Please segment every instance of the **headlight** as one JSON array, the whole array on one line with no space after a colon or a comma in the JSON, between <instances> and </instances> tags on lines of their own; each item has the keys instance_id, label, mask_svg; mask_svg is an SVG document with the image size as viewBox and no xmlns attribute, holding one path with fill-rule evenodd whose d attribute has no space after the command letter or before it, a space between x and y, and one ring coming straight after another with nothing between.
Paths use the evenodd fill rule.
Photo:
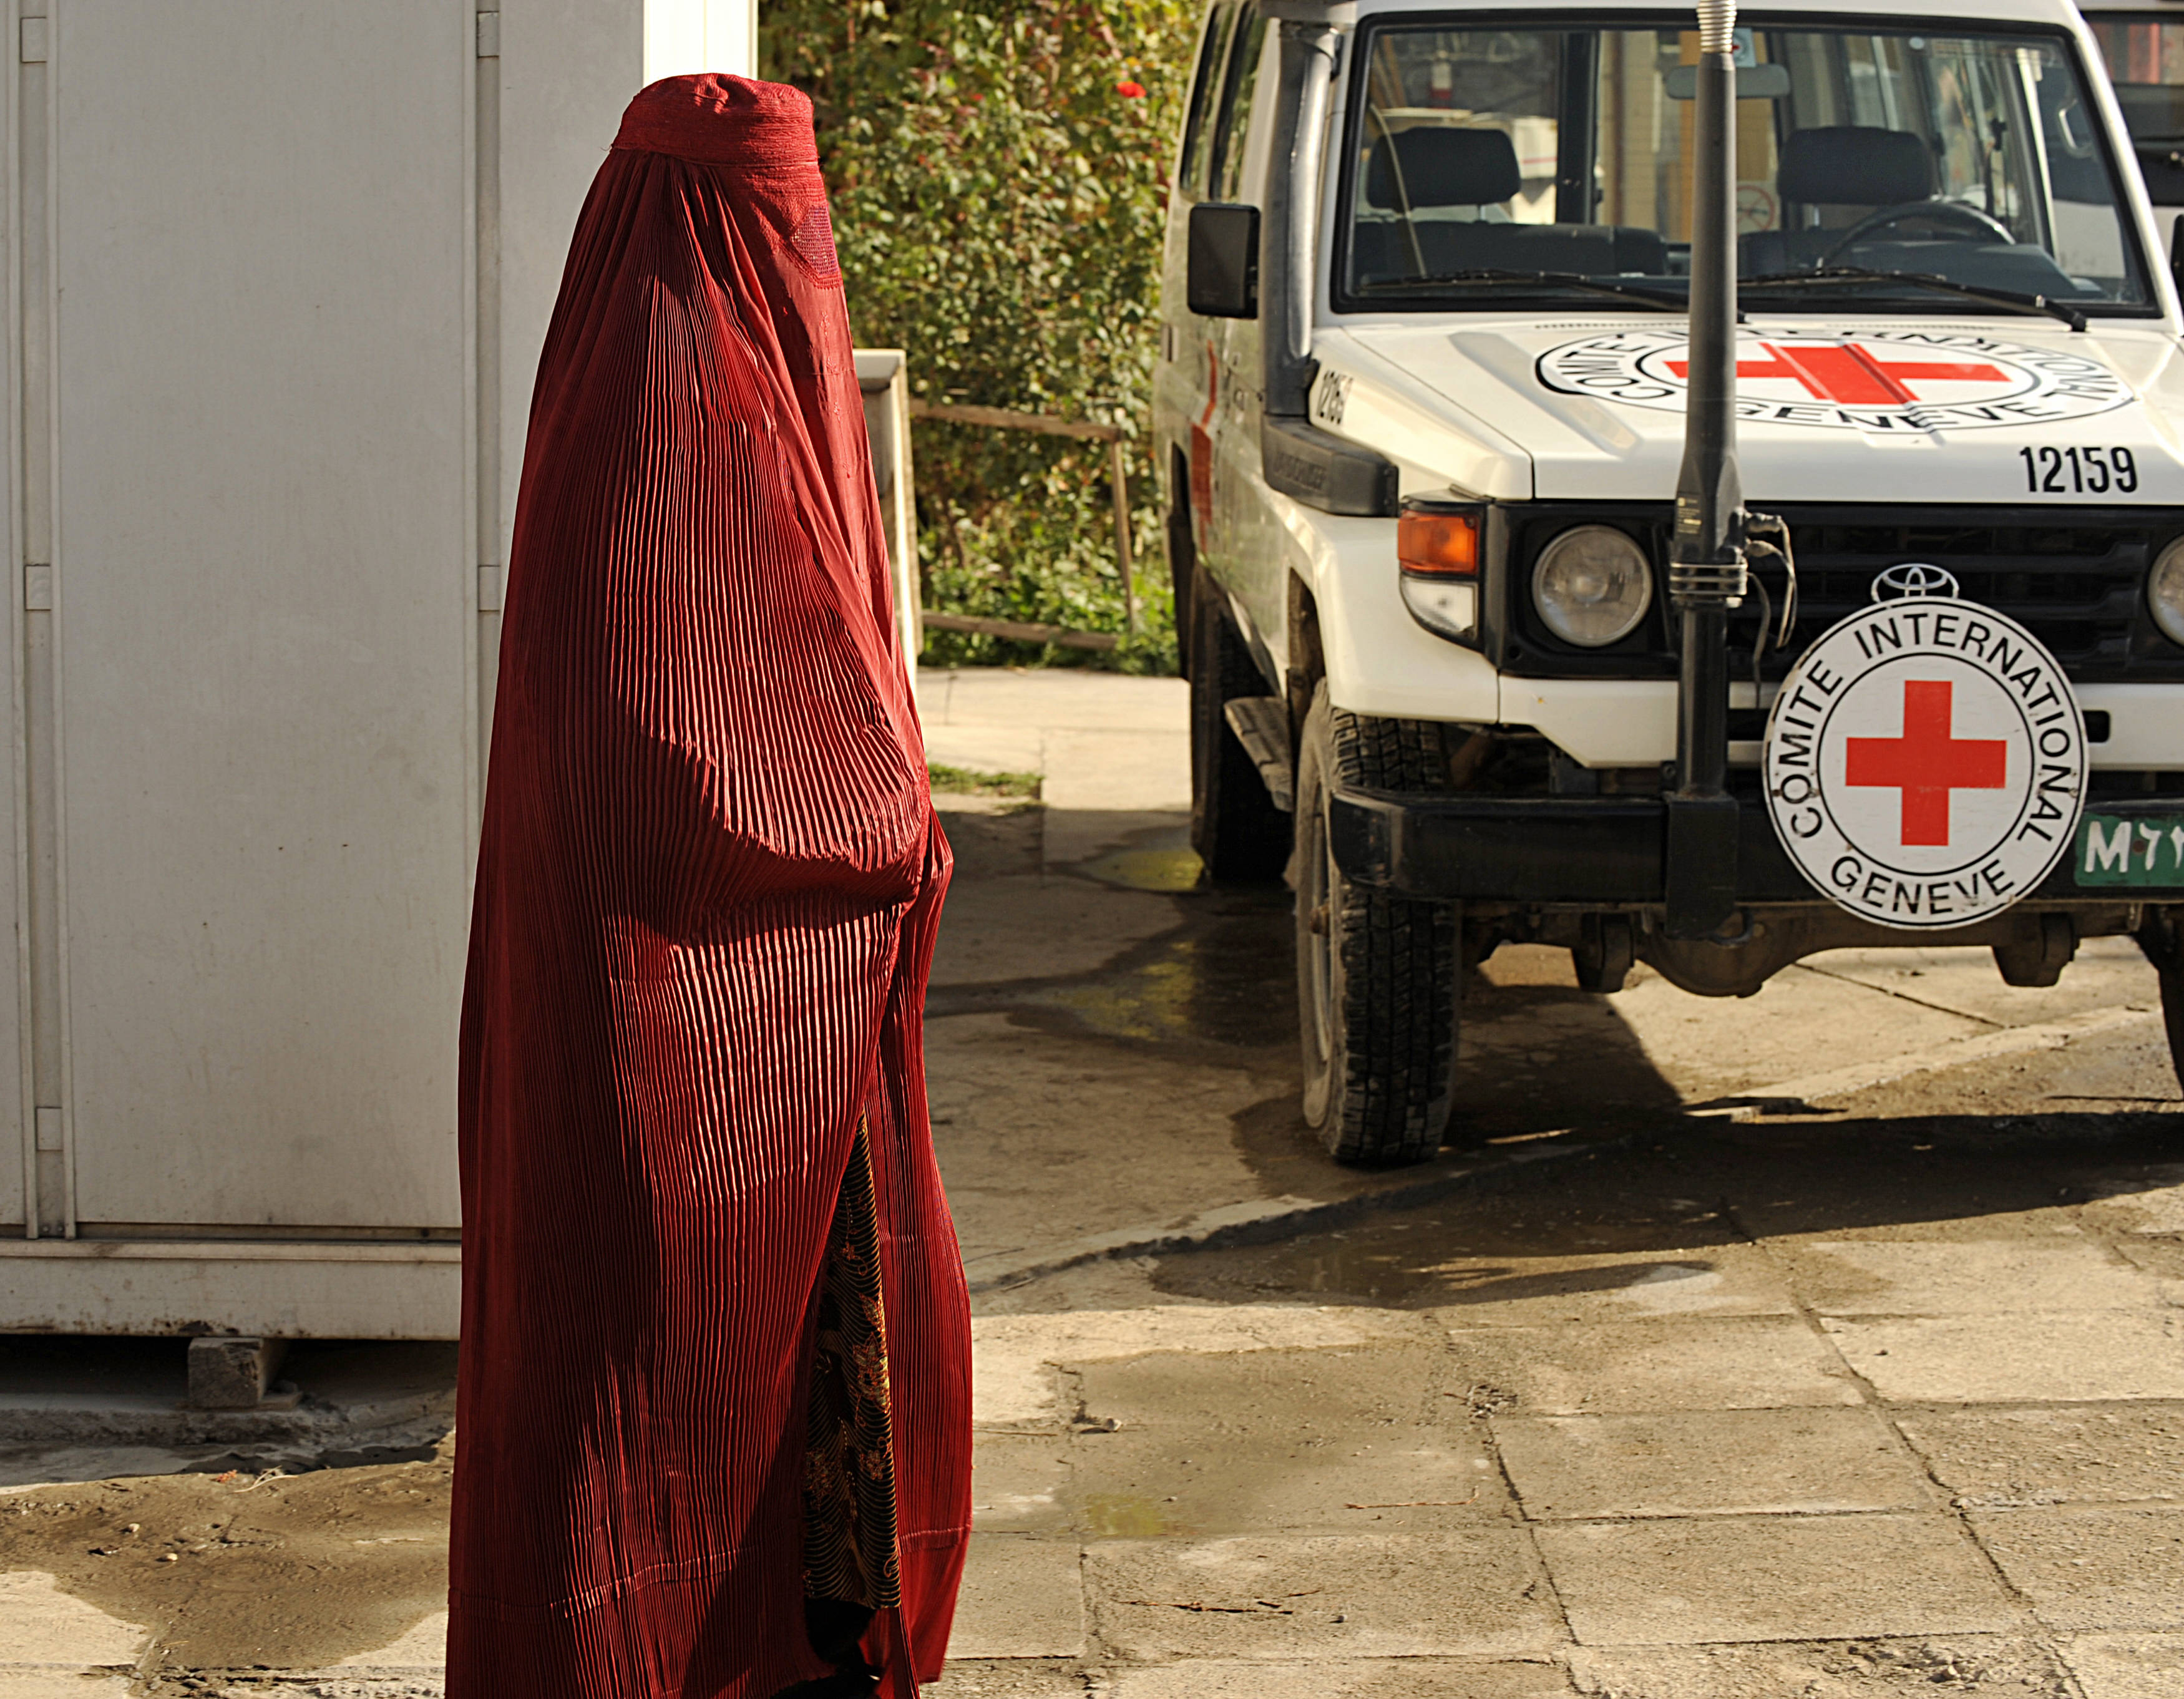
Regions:
<instances>
[{"instance_id":1,"label":"headlight","mask_svg":"<svg viewBox=\"0 0 2184 1699\"><path fill-rule=\"evenodd\" d=\"M2157 558L2148 578L2147 595L2149 609L2157 625L2170 641L2184 646L2184 537L2171 542Z\"/></svg>"},{"instance_id":2,"label":"headlight","mask_svg":"<svg viewBox=\"0 0 2184 1699\"><path fill-rule=\"evenodd\" d=\"M1532 596L1543 621L1557 637L1577 646L1599 648L1618 642L1635 629L1650 607L1652 593L1652 572L1642 548L1625 532L1605 525L1577 526L1557 536L1540 554L1532 573Z\"/></svg>"}]
</instances>

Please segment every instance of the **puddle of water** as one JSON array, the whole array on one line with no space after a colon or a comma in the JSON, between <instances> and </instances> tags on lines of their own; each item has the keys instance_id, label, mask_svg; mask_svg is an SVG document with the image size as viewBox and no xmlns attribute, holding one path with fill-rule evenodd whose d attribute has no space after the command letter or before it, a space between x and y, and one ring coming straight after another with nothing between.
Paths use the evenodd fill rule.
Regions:
<instances>
[{"instance_id":1,"label":"puddle of water","mask_svg":"<svg viewBox=\"0 0 2184 1699\"><path fill-rule=\"evenodd\" d=\"M1195 890L1200 883L1203 865L1196 853L1185 847L1159 849L1132 849L1113 852L1083 864L1081 872L1103 883L1130 889L1163 894L1175 894Z\"/></svg>"},{"instance_id":2,"label":"puddle of water","mask_svg":"<svg viewBox=\"0 0 2184 1699\"><path fill-rule=\"evenodd\" d=\"M1162 1537L1187 1531L1170 1513L1167 1507L1150 1498L1122 1495L1091 1495L1083 1501L1079 1515L1084 1531L1095 1537L1124 1539Z\"/></svg>"},{"instance_id":3,"label":"puddle of water","mask_svg":"<svg viewBox=\"0 0 2184 1699\"><path fill-rule=\"evenodd\" d=\"M1071 1011L1086 1026L1106 1036L1142 1042L1180 1042L1192 1037L1190 1008L1194 987L1193 964L1181 960L1156 961L1117 983L1070 989L1051 994L1045 1000Z\"/></svg>"},{"instance_id":4,"label":"puddle of water","mask_svg":"<svg viewBox=\"0 0 2184 1699\"><path fill-rule=\"evenodd\" d=\"M1287 913L1245 911L1221 916L1184 936L1171 938L1130 965L1091 982L1045 991L1035 1000L1063 1010L1095 1033L1130 1042L1252 1048L1293 1043L1294 1021L1290 931Z\"/></svg>"}]
</instances>

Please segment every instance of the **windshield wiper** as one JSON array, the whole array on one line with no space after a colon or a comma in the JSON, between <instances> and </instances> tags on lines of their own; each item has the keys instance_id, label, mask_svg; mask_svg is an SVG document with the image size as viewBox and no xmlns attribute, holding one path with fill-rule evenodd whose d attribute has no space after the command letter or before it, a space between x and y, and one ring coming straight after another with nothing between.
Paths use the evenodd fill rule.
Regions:
<instances>
[{"instance_id":1,"label":"windshield wiper","mask_svg":"<svg viewBox=\"0 0 2184 1699\"><path fill-rule=\"evenodd\" d=\"M1379 281L1357 286L1360 293L1401 289L1444 287L1452 285L1527 284L1543 285L1634 299L1680 314L1688 309L1684 296L1574 273L1481 268L1446 273Z\"/></svg>"},{"instance_id":2,"label":"windshield wiper","mask_svg":"<svg viewBox=\"0 0 2184 1699\"><path fill-rule=\"evenodd\" d=\"M1739 292L1759 287L1842 283L1903 282L1933 288L2027 315L2048 316L2064 322L2073 331L2085 331L2088 320L2082 310L2039 294L2030 294L1963 283L1937 274L1841 266L1833 266L1813 270L1773 273L1737 279Z\"/></svg>"}]
</instances>

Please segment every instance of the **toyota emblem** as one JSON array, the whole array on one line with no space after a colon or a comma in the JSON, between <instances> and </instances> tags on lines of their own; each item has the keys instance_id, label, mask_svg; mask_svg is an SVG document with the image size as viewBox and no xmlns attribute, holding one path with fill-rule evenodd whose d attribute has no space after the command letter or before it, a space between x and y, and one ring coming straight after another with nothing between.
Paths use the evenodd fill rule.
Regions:
<instances>
[{"instance_id":1,"label":"toyota emblem","mask_svg":"<svg viewBox=\"0 0 2184 1699\"><path fill-rule=\"evenodd\" d=\"M1955 576L1943 568L1928 563L1907 562L1892 566L1877 574L1870 587L1870 600L1875 604L1909 598L1958 598L1961 589Z\"/></svg>"}]
</instances>

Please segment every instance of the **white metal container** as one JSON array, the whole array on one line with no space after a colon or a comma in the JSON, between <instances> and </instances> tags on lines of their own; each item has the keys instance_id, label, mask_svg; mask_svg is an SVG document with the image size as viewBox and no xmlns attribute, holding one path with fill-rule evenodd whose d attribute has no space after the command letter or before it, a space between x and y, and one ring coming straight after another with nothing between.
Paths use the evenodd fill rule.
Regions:
<instances>
[{"instance_id":1,"label":"white metal container","mask_svg":"<svg viewBox=\"0 0 2184 1699\"><path fill-rule=\"evenodd\" d=\"M309 7L290 0L29 0L0 124L8 139L8 513L20 591L9 598L4 697L12 710L0 838L13 851L14 927L0 935L0 1139L16 1138L22 1160L0 1162L0 1329L446 1338L456 1332L455 1039L505 549L535 364L577 213L629 95L655 75L751 67L750 0L515 0L499 12L438 0Z\"/></svg>"}]
</instances>

